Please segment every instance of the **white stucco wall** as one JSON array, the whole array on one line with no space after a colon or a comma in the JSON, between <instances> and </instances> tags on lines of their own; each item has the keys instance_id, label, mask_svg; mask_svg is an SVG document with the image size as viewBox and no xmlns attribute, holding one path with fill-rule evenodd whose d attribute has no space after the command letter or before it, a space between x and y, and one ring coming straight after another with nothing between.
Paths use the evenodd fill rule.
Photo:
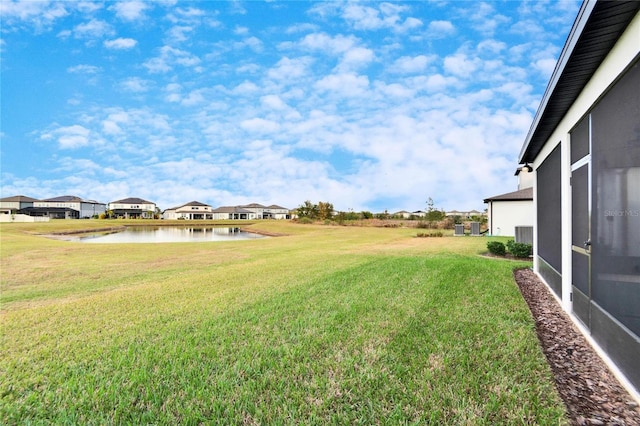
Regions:
<instances>
[{"instance_id":1,"label":"white stucco wall","mask_svg":"<svg viewBox=\"0 0 640 426\"><path fill-rule=\"evenodd\" d=\"M488 205L489 223L489 228L491 235L502 236L506 236L515 237L515 226L534 226L534 208L533 201L493 201Z\"/></svg>"}]
</instances>

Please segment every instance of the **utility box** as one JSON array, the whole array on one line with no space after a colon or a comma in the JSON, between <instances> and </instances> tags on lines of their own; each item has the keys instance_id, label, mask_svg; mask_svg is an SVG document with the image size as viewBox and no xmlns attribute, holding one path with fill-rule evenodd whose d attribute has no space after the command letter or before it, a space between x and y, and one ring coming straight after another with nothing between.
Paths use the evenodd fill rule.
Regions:
<instances>
[{"instance_id":1,"label":"utility box","mask_svg":"<svg viewBox=\"0 0 640 426\"><path fill-rule=\"evenodd\" d=\"M515 226L515 242L520 243L533 244L533 226Z\"/></svg>"},{"instance_id":2,"label":"utility box","mask_svg":"<svg viewBox=\"0 0 640 426\"><path fill-rule=\"evenodd\" d=\"M480 223L478 222L472 222L470 223L471 231L471 236L480 236Z\"/></svg>"},{"instance_id":3,"label":"utility box","mask_svg":"<svg viewBox=\"0 0 640 426\"><path fill-rule=\"evenodd\" d=\"M464 236L464 225L462 224L455 224L454 236Z\"/></svg>"}]
</instances>

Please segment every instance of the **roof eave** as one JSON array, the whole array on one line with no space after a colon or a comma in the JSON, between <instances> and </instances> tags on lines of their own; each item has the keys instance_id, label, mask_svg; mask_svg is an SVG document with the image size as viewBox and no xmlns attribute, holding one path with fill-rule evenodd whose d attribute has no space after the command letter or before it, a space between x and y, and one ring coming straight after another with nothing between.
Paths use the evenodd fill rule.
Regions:
<instances>
[{"instance_id":1,"label":"roof eave","mask_svg":"<svg viewBox=\"0 0 640 426\"><path fill-rule=\"evenodd\" d=\"M546 142L603 61L613 46L640 9L640 1L622 1L612 2L592 0L584 0L557 63L519 155L519 163L533 162ZM601 29L608 29L611 36L602 42ZM592 57L586 58L580 52L590 51ZM575 74L576 69L580 70L579 76Z\"/></svg>"}]
</instances>

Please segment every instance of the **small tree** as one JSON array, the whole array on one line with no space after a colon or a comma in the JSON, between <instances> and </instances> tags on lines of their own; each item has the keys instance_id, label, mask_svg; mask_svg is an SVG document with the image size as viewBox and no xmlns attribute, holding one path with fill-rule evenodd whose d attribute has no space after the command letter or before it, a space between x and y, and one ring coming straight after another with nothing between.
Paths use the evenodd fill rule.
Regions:
<instances>
[{"instance_id":1,"label":"small tree","mask_svg":"<svg viewBox=\"0 0 640 426\"><path fill-rule=\"evenodd\" d=\"M332 203L326 202L319 202L317 206L318 213L318 217L321 221L322 220L332 219L334 214L334 208Z\"/></svg>"},{"instance_id":2,"label":"small tree","mask_svg":"<svg viewBox=\"0 0 640 426\"><path fill-rule=\"evenodd\" d=\"M427 208L426 219L431 222L438 221L442 220L445 216L445 215L444 211L440 210L438 210L434 207L434 203L433 199L429 196L427 203Z\"/></svg>"},{"instance_id":3,"label":"small tree","mask_svg":"<svg viewBox=\"0 0 640 426\"><path fill-rule=\"evenodd\" d=\"M318 218L319 213L318 206L314 204L309 200L307 200L301 205L296 209L298 217L301 218L305 217L314 220Z\"/></svg>"}]
</instances>

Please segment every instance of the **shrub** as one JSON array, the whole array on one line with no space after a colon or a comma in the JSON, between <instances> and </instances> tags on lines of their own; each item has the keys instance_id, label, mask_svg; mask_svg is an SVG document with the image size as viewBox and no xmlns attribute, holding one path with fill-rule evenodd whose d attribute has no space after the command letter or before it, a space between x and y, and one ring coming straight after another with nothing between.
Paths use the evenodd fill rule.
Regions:
<instances>
[{"instance_id":1,"label":"shrub","mask_svg":"<svg viewBox=\"0 0 640 426\"><path fill-rule=\"evenodd\" d=\"M506 245L509 252L515 257L524 258L529 257L532 253L532 245L525 243L517 243L513 240L509 240Z\"/></svg>"},{"instance_id":2,"label":"shrub","mask_svg":"<svg viewBox=\"0 0 640 426\"><path fill-rule=\"evenodd\" d=\"M429 237L444 237L444 233L440 231L437 231L428 233L424 232L421 232L417 234L417 237L422 237L420 238Z\"/></svg>"},{"instance_id":3,"label":"shrub","mask_svg":"<svg viewBox=\"0 0 640 426\"><path fill-rule=\"evenodd\" d=\"M495 255L504 256L506 253L506 249L504 244L500 242L496 241L491 241L487 243L487 247L490 253L494 254Z\"/></svg>"},{"instance_id":4,"label":"shrub","mask_svg":"<svg viewBox=\"0 0 640 426\"><path fill-rule=\"evenodd\" d=\"M298 223L303 224L309 224L313 223L313 220L311 218L304 216L306 217L301 217L298 219Z\"/></svg>"}]
</instances>

